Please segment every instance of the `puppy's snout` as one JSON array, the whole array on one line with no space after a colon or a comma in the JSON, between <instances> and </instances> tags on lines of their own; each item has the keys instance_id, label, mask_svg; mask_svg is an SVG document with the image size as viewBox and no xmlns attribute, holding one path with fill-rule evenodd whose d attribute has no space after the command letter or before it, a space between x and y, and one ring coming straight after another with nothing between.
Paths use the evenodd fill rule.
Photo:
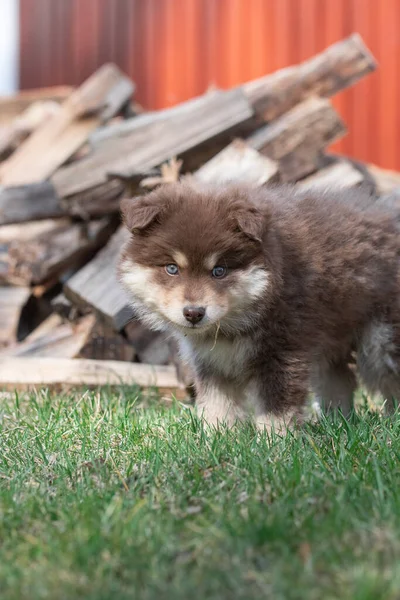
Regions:
<instances>
[{"instance_id":1,"label":"puppy's snout","mask_svg":"<svg viewBox=\"0 0 400 600\"><path fill-rule=\"evenodd\" d=\"M198 306L187 306L183 308L183 313L186 320L193 324L196 324L200 322L203 318L205 316L206 310L204 307Z\"/></svg>"}]
</instances>

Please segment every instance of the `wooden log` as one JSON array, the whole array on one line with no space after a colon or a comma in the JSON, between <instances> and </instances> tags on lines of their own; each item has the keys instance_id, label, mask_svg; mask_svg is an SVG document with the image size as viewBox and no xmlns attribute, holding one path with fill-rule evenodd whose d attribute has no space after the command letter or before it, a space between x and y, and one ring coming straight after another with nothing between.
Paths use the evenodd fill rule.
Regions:
<instances>
[{"instance_id":1,"label":"wooden log","mask_svg":"<svg viewBox=\"0 0 400 600\"><path fill-rule=\"evenodd\" d=\"M272 183L278 179L278 167L277 163L262 155L243 141L238 139L233 142L204 165L194 174L195 179L207 183L215 183L242 182L259 186L268 183Z\"/></svg>"},{"instance_id":2,"label":"wooden log","mask_svg":"<svg viewBox=\"0 0 400 600\"><path fill-rule=\"evenodd\" d=\"M125 189L124 183L114 179L93 188L71 196L63 201L63 206L68 213L85 219L96 216L109 215L113 213L119 212L120 201Z\"/></svg>"},{"instance_id":3,"label":"wooden log","mask_svg":"<svg viewBox=\"0 0 400 600\"><path fill-rule=\"evenodd\" d=\"M10 96L0 97L0 126L8 125L18 116L22 113L32 104L36 102L55 102L59 104L65 101L72 92L74 88L70 86L56 86L52 87L19 91L18 93Z\"/></svg>"},{"instance_id":4,"label":"wooden log","mask_svg":"<svg viewBox=\"0 0 400 600\"><path fill-rule=\"evenodd\" d=\"M84 346L93 327L95 322L95 318L92 314L82 318L78 323L74 324L68 322L64 323L61 317L53 314L47 319L23 341L8 347L0 353L0 357L29 357L72 358L77 357Z\"/></svg>"},{"instance_id":5,"label":"wooden log","mask_svg":"<svg viewBox=\"0 0 400 600\"><path fill-rule=\"evenodd\" d=\"M328 100L314 97L304 101L272 123L261 128L248 138L247 143L262 154L278 162L281 181L295 181L315 171L320 159L320 152L326 147L344 135L346 131L345 127L339 116Z\"/></svg>"},{"instance_id":6,"label":"wooden log","mask_svg":"<svg viewBox=\"0 0 400 600\"><path fill-rule=\"evenodd\" d=\"M324 167L315 173L300 181L297 184L300 189L322 189L331 187L350 188L360 185L365 181L360 171L355 168L350 162L344 159L339 159Z\"/></svg>"},{"instance_id":7,"label":"wooden log","mask_svg":"<svg viewBox=\"0 0 400 600\"><path fill-rule=\"evenodd\" d=\"M35 386L98 386L109 385L113 386L126 385L136 385L142 387L155 387L161 391L179 390L180 386L173 366L154 366L118 361L100 361L85 359L46 358L6 358L0 358L0 385L13 389L20 388L27 388Z\"/></svg>"},{"instance_id":8,"label":"wooden log","mask_svg":"<svg viewBox=\"0 0 400 600\"><path fill-rule=\"evenodd\" d=\"M354 34L349 37L330 46L323 52L296 66L289 67L245 84L242 87L257 114L268 122L279 117L291 109L297 104L308 97L316 95L323 97L330 97L353 84L363 77L376 69L377 63L359 35Z\"/></svg>"},{"instance_id":9,"label":"wooden log","mask_svg":"<svg viewBox=\"0 0 400 600\"><path fill-rule=\"evenodd\" d=\"M24 285L37 284L60 275L64 271L73 267L90 257L93 252L103 245L115 229L115 223L109 219L104 219L87 223L63 223L58 228L30 240L21 241L16 239L7 244L7 259L3 260L3 268L0 268L0 283L5 283L17 285Z\"/></svg>"},{"instance_id":10,"label":"wooden log","mask_svg":"<svg viewBox=\"0 0 400 600\"><path fill-rule=\"evenodd\" d=\"M70 225L71 221L67 218L61 218L59 219L47 219L36 221L4 225L0 225L0 244L8 244L16 240L24 243L41 236L50 235L55 231L61 227Z\"/></svg>"},{"instance_id":11,"label":"wooden log","mask_svg":"<svg viewBox=\"0 0 400 600\"><path fill-rule=\"evenodd\" d=\"M23 143L13 155L0 166L0 180L3 185L12 186L18 186L30 183L37 183L47 178L84 144L91 132L118 112L131 96L134 89L133 83L113 64L106 64L97 71L65 100L58 115L51 119L43 125Z\"/></svg>"},{"instance_id":12,"label":"wooden log","mask_svg":"<svg viewBox=\"0 0 400 600\"><path fill-rule=\"evenodd\" d=\"M30 295L30 291L28 288L16 287L0 287L0 347L4 346L16 341L18 328L22 309L27 302Z\"/></svg>"},{"instance_id":13,"label":"wooden log","mask_svg":"<svg viewBox=\"0 0 400 600\"><path fill-rule=\"evenodd\" d=\"M31 134L36 130L45 122L59 112L61 109L58 103L51 101L44 101L34 103L27 108L22 114L18 116L8 125L0 128L0 158L6 158L10 154Z\"/></svg>"},{"instance_id":14,"label":"wooden log","mask_svg":"<svg viewBox=\"0 0 400 600\"><path fill-rule=\"evenodd\" d=\"M53 313L22 342L8 347L0 353L0 357L29 357L68 358L86 358L102 360L119 360L132 361L134 357L134 349L122 336L107 328L96 320L95 316L91 314L85 316L73 323L64 321L60 315Z\"/></svg>"},{"instance_id":15,"label":"wooden log","mask_svg":"<svg viewBox=\"0 0 400 600\"><path fill-rule=\"evenodd\" d=\"M96 319L93 326L90 331L84 344L76 357L100 360L115 360L132 362L135 357L135 348L123 336L107 325ZM93 318L93 315L88 316Z\"/></svg>"},{"instance_id":16,"label":"wooden log","mask_svg":"<svg viewBox=\"0 0 400 600\"><path fill-rule=\"evenodd\" d=\"M105 183L109 177L118 177L122 179L129 179L158 165L175 156L200 147L203 142L234 131L235 127L250 119L253 113L248 103L240 89L224 92L218 92L201 97L184 104L170 118L147 122L141 127L136 127L125 135L121 133L116 138L109 138L98 143L91 154L78 162L60 170L53 176L52 180L59 195L64 198Z\"/></svg>"},{"instance_id":17,"label":"wooden log","mask_svg":"<svg viewBox=\"0 0 400 600\"><path fill-rule=\"evenodd\" d=\"M107 245L88 263L67 281L64 286L64 294L70 301L80 308L91 308L98 314L112 327L116 330L121 330L133 316L133 311L125 292L117 279L117 264L122 247L129 238L129 233L125 227L121 226L119 230L114 234Z\"/></svg>"},{"instance_id":18,"label":"wooden log","mask_svg":"<svg viewBox=\"0 0 400 600\"><path fill-rule=\"evenodd\" d=\"M46 181L41 183L23 186L13 187L0 189L0 225L60 217L66 215L66 211L62 207L59 199L52 184Z\"/></svg>"}]
</instances>

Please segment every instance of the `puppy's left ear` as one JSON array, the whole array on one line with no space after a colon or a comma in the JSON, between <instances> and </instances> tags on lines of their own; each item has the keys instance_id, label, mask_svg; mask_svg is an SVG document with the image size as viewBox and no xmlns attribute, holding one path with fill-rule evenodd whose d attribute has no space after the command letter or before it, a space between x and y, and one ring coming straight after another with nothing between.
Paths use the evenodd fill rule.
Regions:
<instances>
[{"instance_id":1,"label":"puppy's left ear","mask_svg":"<svg viewBox=\"0 0 400 600\"><path fill-rule=\"evenodd\" d=\"M237 225L240 231L246 235L251 239L260 242L262 241L264 231L265 227L265 219L264 215L259 212L256 208L246 208L238 212L236 216Z\"/></svg>"},{"instance_id":2,"label":"puppy's left ear","mask_svg":"<svg viewBox=\"0 0 400 600\"><path fill-rule=\"evenodd\" d=\"M161 212L161 204L154 201L149 197L143 196L145 197L130 198L126 198L121 201L120 207L124 223L132 233L141 232L148 228L154 222Z\"/></svg>"}]
</instances>

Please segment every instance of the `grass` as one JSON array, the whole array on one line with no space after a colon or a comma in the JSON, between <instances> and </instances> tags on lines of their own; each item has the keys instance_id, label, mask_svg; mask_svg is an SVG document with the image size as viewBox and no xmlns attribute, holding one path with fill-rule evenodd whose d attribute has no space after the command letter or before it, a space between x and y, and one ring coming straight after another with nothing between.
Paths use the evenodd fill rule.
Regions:
<instances>
[{"instance_id":1,"label":"grass","mask_svg":"<svg viewBox=\"0 0 400 600\"><path fill-rule=\"evenodd\" d=\"M389 420L368 412L349 423L339 418L308 426L302 433L274 439L272 444L248 425L229 431L207 433L188 407L177 404L166 408L153 400L144 409L134 389L54 396L44 393L4 398L0 404L0 597L4 599L169 599L322 599L388 600L400 598L400 417Z\"/></svg>"}]
</instances>

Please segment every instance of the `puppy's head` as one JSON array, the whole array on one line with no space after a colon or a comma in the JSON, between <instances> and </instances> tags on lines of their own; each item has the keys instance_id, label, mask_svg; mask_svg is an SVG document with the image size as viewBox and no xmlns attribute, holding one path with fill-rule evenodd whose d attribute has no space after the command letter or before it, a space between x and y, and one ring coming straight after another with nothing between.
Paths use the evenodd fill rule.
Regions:
<instances>
[{"instance_id":1,"label":"puppy's head","mask_svg":"<svg viewBox=\"0 0 400 600\"><path fill-rule=\"evenodd\" d=\"M231 187L221 188L199 187L183 183L165 185L144 197L123 201L121 206L125 224L133 235L122 255L119 267L120 278L131 297L139 317L150 326L157 329L172 327L188 334L197 335L211 331L217 327L226 332L247 329L254 323L254 307L259 299L265 296L271 284L271 266L265 252L268 223L267 215L259 211L251 200L251 191L245 188Z\"/></svg>"}]
</instances>

